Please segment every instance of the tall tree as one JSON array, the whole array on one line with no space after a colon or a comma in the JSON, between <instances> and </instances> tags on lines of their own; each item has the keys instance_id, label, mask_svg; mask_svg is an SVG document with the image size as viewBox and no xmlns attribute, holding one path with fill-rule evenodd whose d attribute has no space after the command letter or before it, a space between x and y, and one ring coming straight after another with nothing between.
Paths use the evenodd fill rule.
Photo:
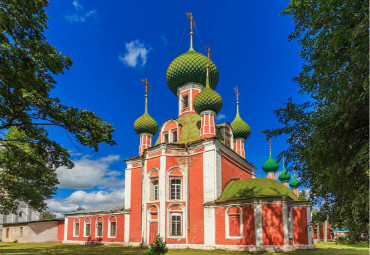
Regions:
<instances>
[{"instance_id":1,"label":"tall tree","mask_svg":"<svg viewBox=\"0 0 370 255\"><path fill-rule=\"evenodd\" d=\"M104 142L111 145L117 144L112 138L113 128L111 124L103 122L95 113L61 104L59 99L50 95L50 91L55 87L56 83L54 77L61 74L73 64L69 56L64 56L54 47L47 42L44 32L47 27L47 16L44 8L48 5L48 0L31 0L27 1L9 0L0 0L0 147L0 213L16 212L18 201L22 200L34 208L41 211L46 207L44 200L50 198L54 193L58 182L55 172L56 168L62 166L72 167L73 164L66 149L56 142L49 138L47 128L55 127L64 129L69 136L80 144L93 148L97 151L99 144Z\"/></svg>"},{"instance_id":2,"label":"tall tree","mask_svg":"<svg viewBox=\"0 0 370 255\"><path fill-rule=\"evenodd\" d=\"M369 55L368 34L369 29L368 10L368 1L346 0L292 0L282 14L292 15L296 26L289 39L297 39L301 47L300 55L304 60L302 70L297 77L293 78L300 88L300 93L308 95L312 98L304 103L297 103L291 97L282 108L275 111L277 117L284 127L273 130L263 131L269 136L277 136L283 134L288 134L289 147L284 153L291 162L294 169L299 172L303 184L310 187L310 199L318 204L320 208L321 219L329 218L331 224L346 226L350 229L352 240L358 240L362 232L367 234L369 229L369 154L369 95L368 78L369 66L368 59Z\"/></svg>"}]
</instances>

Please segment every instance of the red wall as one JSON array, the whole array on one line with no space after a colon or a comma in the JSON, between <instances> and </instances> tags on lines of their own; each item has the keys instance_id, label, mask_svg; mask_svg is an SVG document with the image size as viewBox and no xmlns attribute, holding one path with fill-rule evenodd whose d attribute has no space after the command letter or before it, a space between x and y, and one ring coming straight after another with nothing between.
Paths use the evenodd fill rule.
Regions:
<instances>
[{"instance_id":1,"label":"red wall","mask_svg":"<svg viewBox=\"0 0 370 255\"><path fill-rule=\"evenodd\" d=\"M219 245L255 245L256 242L255 237L255 227L254 212L254 208L253 204L248 206L241 206L243 213L243 239L226 239L225 220L225 213L227 208L215 208L216 226L216 244Z\"/></svg>"},{"instance_id":2,"label":"red wall","mask_svg":"<svg viewBox=\"0 0 370 255\"><path fill-rule=\"evenodd\" d=\"M224 189L227 183L230 179L251 179L252 175L241 168L237 165L236 166L236 161L234 161L222 151L221 150L222 159L221 157L222 171L222 189Z\"/></svg>"},{"instance_id":3,"label":"red wall","mask_svg":"<svg viewBox=\"0 0 370 255\"><path fill-rule=\"evenodd\" d=\"M284 245L284 240L283 217L282 204L262 204L262 223L263 241L263 245Z\"/></svg>"},{"instance_id":4,"label":"red wall","mask_svg":"<svg viewBox=\"0 0 370 255\"><path fill-rule=\"evenodd\" d=\"M77 216L73 218L66 218L68 221L68 229L67 240L84 241L91 241L114 242L124 242L124 217L123 213L118 215L114 215L117 220L117 230L115 238L108 238L108 220L112 215L97 216L93 216L89 217L91 224L91 232L90 237L84 237L84 222L86 217L79 217ZM96 218L100 216L103 220L103 237L95 237ZM73 233L74 221L77 217L80 221L80 231L78 237L73 237Z\"/></svg>"},{"instance_id":5,"label":"red wall","mask_svg":"<svg viewBox=\"0 0 370 255\"><path fill-rule=\"evenodd\" d=\"M141 234L141 166L134 168L131 171L131 201L130 226L130 230L129 241L132 242L141 242L142 239Z\"/></svg>"},{"instance_id":6,"label":"red wall","mask_svg":"<svg viewBox=\"0 0 370 255\"><path fill-rule=\"evenodd\" d=\"M294 244L308 244L308 234L306 229L307 223L307 211L305 207L296 207L298 208L293 208L293 222L294 240Z\"/></svg>"},{"instance_id":7,"label":"red wall","mask_svg":"<svg viewBox=\"0 0 370 255\"><path fill-rule=\"evenodd\" d=\"M204 244L204 216L203 203L204 199L203 192L203 154L199 154L190 157L189 178L189 223L190 227L188 235L188 243L193 244Z\"/></svg>"},{"instance_id":8,"label":"red wall","mask_svg":"<svg viewBox=\"0 0 370 255\"><path fill-rule=\"evenodd\" d=\"M58 221L58 225L57 223L58 229L58 242L62 242L64 239L64 230L65 222L64 220L62 221Z\"/></svg>"}]
</instances>

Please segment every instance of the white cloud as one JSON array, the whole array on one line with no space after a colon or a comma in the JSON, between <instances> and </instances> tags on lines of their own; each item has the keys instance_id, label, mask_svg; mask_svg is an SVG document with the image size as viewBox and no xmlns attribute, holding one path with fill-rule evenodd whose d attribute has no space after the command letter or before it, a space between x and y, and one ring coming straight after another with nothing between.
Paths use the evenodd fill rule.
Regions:
<instances>
[{"instance_id":1,"label":"white cloud","mask_svg":"<svg viewBox=\"0 0 370 255\"><path fill-rule=\"evenodd\" d=\"M151 49L152 48L146 48L144 43L142 43L138 40L135 40L125 44L126 51L127 51L123 56L119 54L119 59L125 64L131 67L136 67L138 63L138 62L139 57L141 61L141 65L144 66L145 65L147 60L147 56Z\"/></svg>"},{"instance_id":2,"label":"white cloud","mask_svg":"<svg viewBox=\"0 0 370 255\"><path fill-rule=\"evenodd\" d=\"M76 0L74 0L72 3L75 9L75 12L65 16L68 21L72 23L77 22L85 22L88 18L93 17L97 14L97 11L95 9L89 10L84 10L84 7Z\"/></svg>"},{"instance_id":3,"label":"white cloud","mask_svg":"<svg viewBox=\"0 0 370 255\"><path fill-rule=\"evenodd\" d=\"M60 183L57 188L76 189L90 189L96 187L96 186L105 188L115 186L124 185L124 181L121 177L123 176L123 171L114 171L109 168L111 164L119 160L119 155L109 155L109 156L97 159L90 159L87 155L81 158L73 161L75 165L71 170L66 167L61 167L56 170L57 176Z\"/></svg>"},{"instance_id":4,"label":"white cloud","mask_svg":"<svg viewBox=\"0 0 370 255\"><path fill-rule=\"evenodd\" d=\"M224 114L219 114L216 116L216 120L219 121L226 118L226 115Z\"/></svg>"},{"instance_id":5,"label":"white cloud","mask_svg":"<svg viewBox=\"0 0 370 255\"><path fill-rule=\"evenodd\" d=\"M161 38L162 41L165 46L168 46L169 44L169 42L166 36L164 35L162 35Z\"/></svg>"},{"instance_id":6,"label":"white cloud","mask_svg":"<svg viewBox=\"0 0 370 255\"><path fill-rule=\"evenodd\" d=\"M116 189L110 192L104 191L98 191L86 192L82 190L78 190L74 192L68 197L64 199L52 199L46 200L47 205L50 212L54 213L61 218L62 214L74 211L79 207L82 207L86 209L90 209L99 207L104 205L111 204L124 204L124 188L119 188L121 189Z\"/></svg>"}]
</instances>

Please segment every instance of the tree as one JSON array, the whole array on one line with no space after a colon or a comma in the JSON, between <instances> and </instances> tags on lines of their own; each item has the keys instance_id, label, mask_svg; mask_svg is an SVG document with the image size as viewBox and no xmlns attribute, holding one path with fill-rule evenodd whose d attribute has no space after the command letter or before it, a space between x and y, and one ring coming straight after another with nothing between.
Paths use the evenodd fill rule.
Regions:
<instances>
[{"instance_id":1,"label":"tree","mask_svg":"<svg viewBox=\"0 0 370 255\"><path fill-rule=\"evenodd\" d=\"M323 219L329 218L330 224L348 226L352 240L359 240L361 233L369 234L369 182L369 114L368 59L369 55L368 34L369 29L368 10L368 2L353 0L334 1L320 0L316 1L298 0L292 0L282 14L292 15L296 26L289 39L297 39L301 47L300 55L304 60L302 70L297 77L293 78L300 88L300 93L310 96L310 100L303 103L297 103L290 97L283 107L275 111L278 118L283 127L277 129L264 131L268 137L288 134L288 149L283 152L291 162L292 168L298 172L304 185L311 188L310 193L310 200L318 204Z\"/></svg>"},{"instance_id":2,"label":"tree","mask_svg":"<svg viewBox=\"0 0 370 255\"><path fill-rule=\"evenodd\" d=\"M46 212L43 212L42 217L42 219L55 219L56 217L56 215L48 211L44 211Z\"/></svg>"},{"instance_id":3,"label":"tree","mask_svg":"<svg viewBox=\"0 0 370 255\"><path fill-rule=\"evenodd\" d=\"M84 207L80 207L80 206L74 211L81 211L86 209Z\"/></svg>"},{"instance_id":4,"label":"tree","mask_svg":"<svg viewBox=\"0 0 370 255\"><path fill-rule=\"evenodd\" d=\"M168 248L166 247L166 243L164 240L164 238L159 235L157 235L152 243L150 244L150 248L147 250L146 251L147 254L159 255L164 254L168 252Z\"/></svg>"},{"instance_id":5,"label":"tree","mask_svg":"<svg viewBox=\"0 0 370 255\"><path fill-rule=\"evenodd\" d=\"M305 190L301 190L303 191L299 192L299 198L302 199L307 199L306 191Z\"/></svg>"},{"instance_id":6,"label":"tree","mask_svg":"<svg viewBox=\"0 0 370 255\"><path fill-rule=\"evenodd\" d=\"M111 145L117 144L112 138L113 128L111 124L103 122L95 113L61 104L59 99L50 95L51 90L55 87L56 83L54 77L61 74L73 64L69 56L64 56L46 41L44 32L47 27L47 16L44 9L48 4L47 0L16 1L12 0L0 0L0 7L0 127L0 193L0 213L8 214L15 211L20 200L25 202L35 209L42 211L46 206L44 201L54 194L58 181L54 170L61 166L74 167L67 150L49 137L48 129L54 127L63 129L71 140L88 147L93 148L97 151L99 144L104 142Z\"/></svg>"}]
</instances>

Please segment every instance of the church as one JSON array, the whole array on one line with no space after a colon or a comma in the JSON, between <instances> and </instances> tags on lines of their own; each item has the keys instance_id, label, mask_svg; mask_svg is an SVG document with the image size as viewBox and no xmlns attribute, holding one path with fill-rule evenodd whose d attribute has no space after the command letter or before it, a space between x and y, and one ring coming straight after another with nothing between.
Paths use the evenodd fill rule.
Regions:
<instances>
[{"instance_id":1,"label":"church","mask_svg":"<svg viewBox=\"0 0 370 255\"><path fill-rule=\"evenodd\" d=\"M219 249L255 251L283 251L314 248L312 229L306 227L311 223L311 203L298 197L298 182L295 175L291 181L291 176L283 165L283 170L279 176L274 176L280 165L272 158L270 145L270 153L262 167L268 178L260 178L255 175L256 166L247 160L244 145L251 132L250 126L242 118L242 113L239 109L239 91L235 87L237 108L234 120L230 123L216 123L214 119L223 106L222 98L215 90L218 84L219 72L215 64L210 58L210 47L207 48L208 56L196 52L193 47L193 17L189 12L190 28L190 50L175 58L169 65L166 74L167 86L178 98L178 116L167 120L159 127L154 118L148 112L148 90L150 86L147 79L143 80L145 87L145 113L134 122L134 128L138 136L138 156L126 159L124 205L105 207L66 214L62 240L67 243L82 243L90 241L98 241L106 243L118 243L130 246L148 246L158 234L164 238L169 248ZM153 142L153 137L158 134L158 138Z\"/></svg>"}]
</instances>

